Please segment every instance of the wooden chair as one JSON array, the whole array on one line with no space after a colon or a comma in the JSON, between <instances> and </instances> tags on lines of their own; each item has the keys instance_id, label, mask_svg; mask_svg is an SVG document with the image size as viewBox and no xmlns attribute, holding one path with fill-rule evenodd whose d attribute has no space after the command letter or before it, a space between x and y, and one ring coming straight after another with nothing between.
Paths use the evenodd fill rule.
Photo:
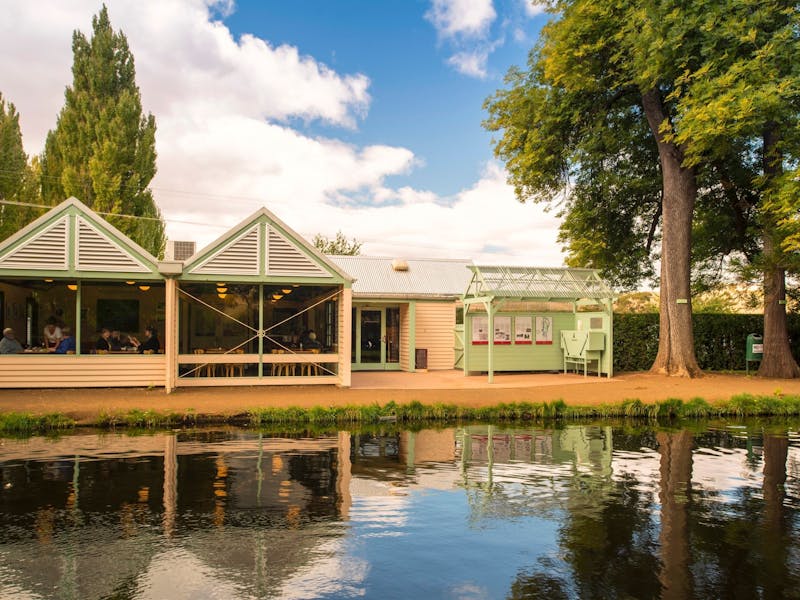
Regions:
<instances>
[{"instance_id":1,"label":"wooden chair","mask_svg":"<svg viewBox=\"0 0 800 600\"><path fill-rule=\"evenodd\" d=\"M237 371L240 376L244 376L244 371L245 367L244 363L224 363L225 377L233 377ZM231 350L231 354L244 354L244 348L239 348L232 351Z\"/></svg>"},{"instance_id":2,"label":"wooden chair","mask_svg":"<svg viewBox=\"0 0 800 600\"><path fill-rule=\"evenodd\" d=\"M279 376L294 376L296 373L296 363L273 363L272 368L272 375ZM286 350L272 350L272 354L286 354Z\"/></svg>"},{"instance_id":3,"label":"wooden chair","mask_svg":"<svg viewBox=\"0 0 800 600\"><path fill-rule=\"evenodd\" d=\"M301 376L317 376L320 372L320 368L318 364L314 363L301 363L301 370L300 372ZM320 354L320 349L312 349L311 352L312 355Z\"/></svg>"},{"instance_id":4,"label":"wooden chair","mask_svg":"<svg viewBox=\"0 0 800 600\"><path fill-rule=\"evenodd\" d=\"M215 374L215 365L207 363L204 364L198 363L195 368L194 373L195 377L199 377L202 374L207 377L213 377ZM200 355L205 354L205 350L201 348L197 348L193 350L193 354Z\"/></svg>"}]
</instances>

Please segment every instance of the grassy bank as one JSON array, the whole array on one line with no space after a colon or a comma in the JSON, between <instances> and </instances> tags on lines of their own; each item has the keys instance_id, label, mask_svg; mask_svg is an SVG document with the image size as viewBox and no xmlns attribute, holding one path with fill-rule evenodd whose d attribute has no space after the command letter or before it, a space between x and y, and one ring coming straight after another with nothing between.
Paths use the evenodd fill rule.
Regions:
<instances>
[{"instance_id":1,"label":"grassy bank","mask_svg":"<svg viewBox=\"0 0 800 600\"><path fill-rule=\"evenodd\" d=\"M385 422L412 423L424 421L518 421L555 419L564 420L595 418L689 419L721 417L788 416L800 416L800 396L788 395L761 396L742 394L725 401L710 403L699 397L686 402L676 398L647 404L638 399L629 399L620 403L596 406L571 406L560 400L540 403L502 403L491 407L473 408L449 404L423 404L419 402L399 404L392 402L382 405L300 408L265 408L234 415L199 414L194 412L178 413L165 413L152 410L134 410L119 414L101 414L93 422L79 425L111 429L119 427L140 428L156 428L222 424L247 426L298 425L371 424ZM0 434L29 434L70 429L80 424L63 414L33 415L13 412L0 414Z\"/></svg>"}]
</instances>

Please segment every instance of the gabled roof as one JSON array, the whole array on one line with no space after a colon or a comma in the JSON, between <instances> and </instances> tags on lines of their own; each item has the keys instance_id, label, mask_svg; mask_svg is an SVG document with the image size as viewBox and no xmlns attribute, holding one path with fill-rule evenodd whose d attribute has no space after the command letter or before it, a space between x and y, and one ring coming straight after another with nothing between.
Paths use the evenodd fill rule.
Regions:
<instances>
[{"instance_id":1,"label":"gabled roof","mask_svg":"<svg viewBox=\"0 0 800 600\"><path fill-rule=\"evenodd\" d=\"M123 279L132 275L162 278L158 271L157 259L77 199L69 198L23 228L0 244L0 276L41 276L116 279Z\"/></svg>"},{"instance_id":2,"label":"gabled roof","mask_svg":"<svg viewBox=\"0 0 800 600\"><path fill-rule=\"evenodd\" d=\"M471 266L472 278L464 297L487 297L538 300L548 300L609 299L615 296L613 290L601 279L597 270L591 269L518 267L510 266Z\"/></svg>"},{"instance_id":3,"label":"gabled roof","mask_svg":"<svg viewBox=\"0 0 800 600\"><path fill-rule=\"evenodd\" d=\"M352 278L268 210L263 207L232 228L225 234L187 259L184 266L182 278L193 280L235 279L242 281L263 281L268 280L283 281L300 279L311 281L349 283Z\"/></svg>"},{"instance_id":4,"label":"gabled roof","mask_svg":"<svg viewBox=\"0 0 800 600\"><path fill-rule=\"evenodd\" d=\"M355 278L353 289L353 298L456 298L460 297L470 280L471 273L468 267L473 264L468 260L428 259L409 259L402 261L408 266L407 270L395 270L393 266L394 259L384 257L354 256L338 256L330 255L330 259Z\"/></svg>"}]
</instances>

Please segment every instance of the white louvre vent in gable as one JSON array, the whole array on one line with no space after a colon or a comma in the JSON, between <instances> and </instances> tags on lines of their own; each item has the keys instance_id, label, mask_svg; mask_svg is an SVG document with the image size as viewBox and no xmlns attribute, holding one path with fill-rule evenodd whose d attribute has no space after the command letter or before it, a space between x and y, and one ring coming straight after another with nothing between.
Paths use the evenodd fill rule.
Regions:
<instances>
[{"instance_id":1,"label":"white louvre vent in gable","mask_svg":"<svg viewBox=\"0 0 800 600\"><path fill-rule=\"evenodd\" d=\"M301 249L281 235L278 231L270 226L268 237L268 261L267 274L278 276L299 276L322 277L329 276L328 272L323 269Z\"/></svg>"},{"instance_id":2,"label":"white louvre vent in gable","mask_svg":"<svg viewBox=\"0 0 800 600\"><path fill-rule=\"evenodd\" d=\"M78 217L77 255L76 268L81 271L147 272L151 270L131 256L106 235L102 233L82 217Z\"/></svg>"},{"instance_id":3,"label":"white louvre vent in gable","mask_svg":"<svg viewBox=\"0 0 800 600\"><path fill-rule=\"evenodd\" d=\"M67 217L65 216L48 228L26 242L21 246L13 250L0 258L0 268L11 269L68 270L67 254L68 250L67 238Z\"/></svg>"},{"instance_id":4,"label":"white louvre vent in gable","mask_svg":"<svg viewBox=\"0 0 800 600\"><path fill-rule=\"evenodd\" d=\"M214 254L191 272L206 274L231 274L256 275L260 274L259 246L260 236L258 223L237 239Z\"/></svg>"}]
</instances>

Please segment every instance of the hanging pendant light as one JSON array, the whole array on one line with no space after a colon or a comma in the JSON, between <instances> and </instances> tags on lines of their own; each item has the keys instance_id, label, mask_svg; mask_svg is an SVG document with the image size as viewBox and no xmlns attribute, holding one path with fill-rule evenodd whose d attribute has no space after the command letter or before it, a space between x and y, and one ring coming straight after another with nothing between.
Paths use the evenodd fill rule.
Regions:
<instances>
[{"instance_id":1,"label":"hanging pendant light","mask_svg":"<svg viewBox=\"0 0 800 600\"><path fill-rule=\"evenodd\" d=\"M67 288L72 291L77 291L78 287L78 285L76 284L67 284Z\"/></svg>"},{"instance_id":2,"label":"hanging pendant light","mask_svg":"<svg viewBox=\"0 0 800 600\"><path fill-rule=\"evenodd\" d=\"M138 286L141 291L146 291L150 290L151 285L140 285Z\"/></svg>"}]
</instances>

